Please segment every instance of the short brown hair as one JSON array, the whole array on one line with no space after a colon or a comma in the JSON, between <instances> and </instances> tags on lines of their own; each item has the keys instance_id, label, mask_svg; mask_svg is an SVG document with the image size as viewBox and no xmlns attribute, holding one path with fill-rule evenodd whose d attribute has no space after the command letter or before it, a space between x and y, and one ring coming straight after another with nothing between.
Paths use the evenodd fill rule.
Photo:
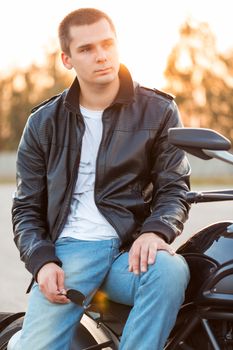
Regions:
<instances>
[{"instance_id":1,"label":"short brown hair","mask_svg":"<svg viewBox=\"0 0 233 350\"><path fill-rule=\"evenodd\" d=\"M73 26L77 26L94 24L95 23L102 19L106 19L109 23L111 28L114 32L116 34L115 26L114 25L110 17L105 13L97 9L93 8L81 8L79 9L74 11L68 14L61 22L58 29L59 40L60 42L61 50L65 53L69 55L70 53L70 47L69 49L71 39L70 36L70 27Z\"/></svg>"}]
</instances>

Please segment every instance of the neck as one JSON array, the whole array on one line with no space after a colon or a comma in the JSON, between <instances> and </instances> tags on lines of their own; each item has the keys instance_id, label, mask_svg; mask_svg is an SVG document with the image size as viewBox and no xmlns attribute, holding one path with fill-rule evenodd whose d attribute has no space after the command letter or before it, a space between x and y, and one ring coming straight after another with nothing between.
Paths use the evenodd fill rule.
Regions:
<instances>
[{"instance_id":1,"label":"neck","mask_svg":"<svg viewBox=\"0 0 233 350\"><path fill-rule=\"evenodd\" d=\"M88 86L84 83L80 81L80 104L84 107L89 109L98 110L103 110L109 106L113 101L118 93L120 82L119 83L119 78L117 78L109 84L105 84L96 86L93 84L92 86Z\"/></svg>"}]
</instances>

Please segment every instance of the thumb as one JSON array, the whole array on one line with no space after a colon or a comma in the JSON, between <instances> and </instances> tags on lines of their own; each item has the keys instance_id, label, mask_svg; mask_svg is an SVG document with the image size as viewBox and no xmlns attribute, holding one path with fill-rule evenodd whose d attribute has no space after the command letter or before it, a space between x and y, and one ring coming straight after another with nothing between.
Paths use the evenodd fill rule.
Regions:
<instances>
[{"instance_id":1,"label":"thumb","mask_svg":"<svg viewBox=\"0 0 233 350\"><path fill-rule=\"evenodd\" d=\"M61 269L60 268L57 272L57 287L60 292L64 292L65 291L64 280L64 271Z\"/></svg>"},{"instance_id":2,"label":"thumb","mask_svg":"<svg viewBox=\"0 0 233 350\"><path fill-rule=\"evenodd\" d=\"M175 251L169 246L167 250L168 251L170 255L175 255Z\"/></svg>"}]
</instances>

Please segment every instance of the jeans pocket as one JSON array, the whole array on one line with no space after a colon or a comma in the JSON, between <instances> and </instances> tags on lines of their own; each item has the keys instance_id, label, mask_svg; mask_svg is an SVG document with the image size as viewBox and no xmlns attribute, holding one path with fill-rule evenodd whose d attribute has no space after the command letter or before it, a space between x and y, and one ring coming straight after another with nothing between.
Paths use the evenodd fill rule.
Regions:
<instances>
[{"instance_id":1,"label":"jeans pocket","mask_svg":"<svg viewBox=\"0 0 233 350\"><path fill-rule=\"evenodd\" d=\"M118 252L119 253L114 256L114 260L112 261L116 261L125 251L126 250L120 250L122 251Z\"/></svg>"}]
</instances>

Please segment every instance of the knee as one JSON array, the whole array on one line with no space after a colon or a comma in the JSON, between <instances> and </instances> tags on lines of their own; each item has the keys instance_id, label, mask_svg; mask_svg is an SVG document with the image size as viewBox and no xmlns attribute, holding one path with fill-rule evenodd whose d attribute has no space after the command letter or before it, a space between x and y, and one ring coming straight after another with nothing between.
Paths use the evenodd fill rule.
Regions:
<instances>
[{"instance_id":1,"label":"knee","mask_svg":"<svg viewBox=\"0 0 233 350\"><path fill-rule=\"evenodd\" d=\"M154 283L158 283L163 293L167 294L170 298L172 295L175 297L179 295L183 297L189 281L189 269L187 264L185 260L182 256L176 254L173 256L167 252L163 251L158 251L155 263L151 265L149 270L152 280L154 277Z\"/></svg>"}]
</instances>

